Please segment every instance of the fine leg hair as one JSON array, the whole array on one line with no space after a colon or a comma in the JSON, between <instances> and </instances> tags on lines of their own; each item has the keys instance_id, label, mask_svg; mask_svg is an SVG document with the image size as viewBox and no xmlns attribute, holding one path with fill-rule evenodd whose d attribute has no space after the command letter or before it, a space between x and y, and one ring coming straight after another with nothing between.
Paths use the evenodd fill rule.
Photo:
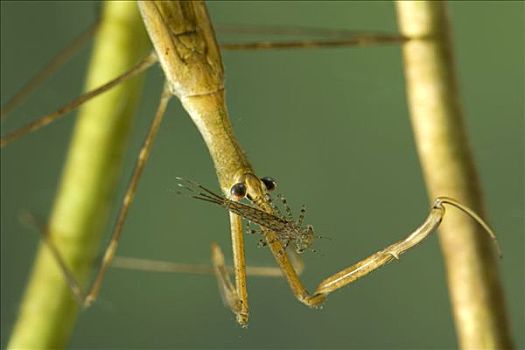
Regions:
<instances>
[{"instance_id":1,"label":"fine leg hair","mask_svg":"<svg viewBox=\"0 0 525 350\"><path fill-rule=\"evenodd\" d=\"M251 234L255 234L261 231L257 229L257 228L253 226L251 221L247 220L246 227L246 229L247 233Z\"/></svg>"},{"instance_id":2,"label":"fine leg hair","mask_svg":"<svg viewBox=\"0 0 525 350\"><path fill-rule=\"evenodd\" d=\"M297 222L299 226L302 226L306 212L306 208L305 205L302 205L301 207L299 216Z\"/></svg>"},{"instance_id":3,"label":"fine leg hair","mask_svg":"<svg viewBox=\"0 0 525 350\"><path fill-rule=\"evenodd\" d=\"M282 217L283 215L279 207L280 206L275 205L275 204L272 199L270 195L268 193L266 197L266 198L268 202L272 208L278 215L278 216Z\"/></svg>"},{"instance_id":4,"label":"fine leg hair","mask_svg":"<svg viewBox=\"0 0 525 350\"><path fill-rule=\"evenodd\" d=\"M293 215L290 207L288 204L287 200L283 195L279 194L277 196L279 200L280 200L286 213L287 219L289 220L293 220Z\"/></svg>"}]
</instances>

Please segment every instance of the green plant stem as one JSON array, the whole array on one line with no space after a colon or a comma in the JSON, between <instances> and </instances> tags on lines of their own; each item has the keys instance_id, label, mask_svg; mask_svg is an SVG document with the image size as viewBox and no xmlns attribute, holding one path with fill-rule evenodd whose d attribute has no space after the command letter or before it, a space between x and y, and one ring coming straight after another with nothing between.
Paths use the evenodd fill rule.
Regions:
<instances>
[{"instance_id":1,"label":"green plant stem","mask_svg":"<svg viewBox=\"0 0 525 350\"><path fill-rule=\"evenodd\" d=\"M63 257L78 280L84 285L92 270L102 231L105 227L120 171L124 151L137 98L140 92L142 79L135 78L117 87L83 106L80 112L61 181L48 226L48 231ZM78 308L56 262L46 246L41 243L36 257L32 273L25 292L18 316L8 347L12 349L53 349L65 347L73 330ZM98 86L127 70L146 54L149 45L135 2L107 2L104 7L101 26L96 39L86 83L86 91Z\"/></svg>"},{"instance_id":2,"label":"green plant stem","mask_svg":"<svg viewBox=\"0 0 525 350\"><path fill-rule=\"evenodd\" d=\"M428 192L431 199L440 196L452 197L484 216L481 189L468 142L463 119L455 71L449 23L446 3L438 1L397 1L397 11L401 34L412 39L403 45L403 51L408 102L418 151ZM466 349L506 349L512 346L502 289L499 281L497 264L492 243L473 220L455 211L449 211L440 229L440 241L445 261L450 295L459 345Z\"/></svg>"}]
</instances>

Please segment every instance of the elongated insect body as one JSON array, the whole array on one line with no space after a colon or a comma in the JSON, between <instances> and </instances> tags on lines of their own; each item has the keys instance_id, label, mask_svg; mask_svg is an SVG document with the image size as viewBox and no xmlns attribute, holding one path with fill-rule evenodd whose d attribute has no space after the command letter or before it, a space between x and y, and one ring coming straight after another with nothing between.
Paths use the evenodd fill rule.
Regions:
<instances>
[{"instance_id":1,"label":"elongated insect body","mask_svg":"<svg viewBox=\"0 0 525 350\"><path fill-rule=\"evenodd\" d=\"M285 247L289 246L289 244L293 244L296 251L301 253L313 244L314 234L313 227L310 225L302 226L302 216L297 221L285 219L279 216L264 211L255 207L232 200L220 195L193 181L177 177L179 187L186 190L191 197L197 199L219 205L251 222L258 224L262 228L275 232Z\"/></svg>"}]
</instances>

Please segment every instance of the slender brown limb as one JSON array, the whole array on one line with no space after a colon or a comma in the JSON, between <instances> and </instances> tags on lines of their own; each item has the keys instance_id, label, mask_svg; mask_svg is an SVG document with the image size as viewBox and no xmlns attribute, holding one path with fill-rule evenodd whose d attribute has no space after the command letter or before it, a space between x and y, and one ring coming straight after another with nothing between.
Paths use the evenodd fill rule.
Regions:
<instances>
[{"instance_id":1,"label":"slender brown limb","mask_svg":"<svg viewBox=\"0 0 525 350\"><path fill-rule=\"evenodd\" d=\"M232 248L234 268L235 283L236 293L240 302L240 308L236 313L237 322L242 326L246 327L248 323L248 298L246 276L246 264L244 250L244 241L242 220L240 216L230 212L230 227L232 244Z\"/></svg>"},{"instance_id":2,"label":"slender brown limb","mask_svg":"<svg viewBox=\"0 0 525 350\"><path fill-rule=\"evenodd\" d=\"M273 49L330 48L360 46L368 46L381 44L402 43L408 39L399 34L392 34L369 32L360 32L343 29L333 29L309 27L275 26L241 25L219 25L219 31L227 33L248 34L296 35L300 35L321 36L326 38L306 40L284 41L276 41L237 43L220 43L221 48L227 50L260 50Z\"/></svg>"},{"instance_id":3,"label":"slender brown limb","mask_svg":"<svg viewBox=\"0 0 525 350\"><path fill-rule=\"evenodd\" d=\"M226 306L237 316L237 322L244 327L247 325L247 318L248 316L246 308L243 307L239 294L236 287L232 281L225 264L224 256L221 249L217 244L213 243L211 247L212 263L213 268L218 284L219 291L224 304Z\"/></svg>"},{"instance_id":4,"label":"slender brown limb","mask_svg":"<svg viewBox=\"0 0 525 350\"><path fill-rule=\"evenodd\" d=\"M86 307L90 305L97 297L105 274L112 262L115 256L119 241L128 211L135 195L139 180L142 174L152 148L153 142L163 119L168 102L172 96L166 83L161 97L157 111L139 154L136 162L135 167L120 209L118 215L109 244L106 250L95 279L85 294L80 284L76 279L54 243L50 238L47 228L40 225L36 225L40 230L44 241L50 250L66 280L76 300L82 305ZM35 223L35 219L31 219L30 222Z\"/></svg>"},{"instance_id":5,"label":"slender brown limb","mask_svg":"<svg viewBox=\"0 0 525 350\"><path fill-rule=\"evenodd\" d=\"M398 260L402 254L419 244L435 230L441 222L445 214L445 210L440 199L437 199L424 223L406 238L395 243L382 250L335 274L322 281L317 288L314 294L321 294L326 295L342 287L354 282L395 259Z\"/></svg>"},{"instance_id":6,"label":"slender brown limb","mask_svg":"<svg viewBox=\"0 0 525 350\"><path fill-rule=\"evenodd\" d=\"M376 32L370 32L358 31L341 28L328 28L304 26L276 26L244 24L220 24L215 26L215 29L220 33L231 33L238 34L259 35L263 34L270 35L290 35L313 36L318 36L326 38L334 38L347 39L351 37L358 37L362 36L371 37L382 37L395 36L391 34Z\"/></svg>"},{"instance_id":7,"label":"slender brown limb","mask_svg":"<svg viewBox=\"0 0 525 350\"><path fill-rule=\"evenodd\" d=\"M118 256L115 257L111 266L113 268L127 269L150 272L156 272L205 275L211 275L215 273L213 265L207 264L191 264L177 263L166 261L164 261ZM282 277L282 272L278 267L262 266L246 266L246 272L247 276L262 277ZM234 273L234 267L226 265L226 268L229 274Z\"/></svg>"},{"instance_id":8,"label":"slender brown limb","mask_svg":"<svg viewBox=\"0 0 525 350\"><path fill-rule=\"evenodd\" d=\"M123 201L118 214L117 219L111 238L109 245L106 250L100 267L96 277L86 296L85 302L85 306L89 306L97 297L105 274L111 263L115 255L122 232L123 227L131 204L135 195L139 180L141 176L152 149L153 143L165 114L168 103L172 96L167 82L164 87L157 111L138 156L132 176L127 188Z\"/></svg>"},{"instance_id":9,"label":"slender brown limb","mask_svg":"<svg viewBox=\"0 0 525 350\"><path fill-rule=\"evenodd\" d=\"M300 301L304 303L308 303L310 297L308 292L301 282L298 274L294 267L290 258L278 237L278 233L262 228L262 232L267 244L290 287L295 297ZM261 209L269 213L273 213L273 209L265 194L265 190L260 180L254 174L245 174L240 177L238 181L245 182L248 191L247 195ZM325 300L324 296L320 295L315 297L318 304Z\"/></svg>"},{"instance_id":10,"label":"slender brown limb","mask_svg":"<svg viewBox=\"0 0 525 350\"><path fill-rule=\"evenodd\" d=\"M24 99L38 86L50 76L87 42L96 32L99 26L99 19L89 27L89 28L71 42L34 76L14 95L11 98L0 110L0 119L5 119L10 111Z\"/></svg>"},{"instance_id":11,"label":"slender brown limb","mask_svg":"<svg viewBox=\"0 0 525 350\"><path fill-rule=\"evenodd\" d=\"M58 248L53 241L49 231L48 226L39 221L30 213L24 213L21 220L37 230L41 235L43 241L49 249L54 258L59 266L60 271L62 272L66 281L69 286L76 301L80 305L84 304L85 296L80 285L72 272L68 267L66 262L62 257Z\"/></svg>"},{"instance_id":12,"label":"slender brown limb","mask_svg":"<svg viewBox=\"0 0 525 350\"><path fill-rule=\"evenodd\" d=\"M71 111L75 109L87 101L116 86L122 82L131 78L141 73L158 61L155 54L151 53L132 68L114 79L96 88L81 95L60 108L54 112L43 116L31 122L24 126L9 133L0 139L0 147L3 147L12 142L29 133L37 130L47 125Z\"/></svg>"},{"instance_id":13,"label":"slender brown limb","mask_svg":"<svg viewBox=\"0 0 525 350\"><path fill-rule=\"evenodd\" d=\"M354 47L359 47L383 44L393 44L406 42L407 38L400 35L386 35L363 35L341 39L321 40L310 40L288 41L277 42L273 41L240 43L221 43L220 45L222 49L229 50L257 50L280 49L302 49L323 48Z\"/></svg>"},{"instance_id":14,"label":"slender brown limb","mask_svg":"<svg viewBox=\"0 0 525 350\"><path fill-rule=\"evenodd\" d=\"M396 7L401 34L414 38L403 46L403 53L407 95L416 144L429 197L440 195L450 196L465 204L484 217L482 191L471 151L463 118L455 65L450 22L446 1L396 1ZM473 349L507 349L513 347L502 288L498 275L498 264L490 240L479 234L480 228L464 216L451 213L440 229L440 242L446 266L448 284L459 347Z\"/></svg>"},{"instance_id":15,"label":"slender brown limb","mask_svg":"<svg viewBox=\"0 0 525 350\"><path fill-rule=\"evenodd\" d=\"M402 254L419 244L433 232L441 223L445 215L445 204L451 205L459 209L469 215L485 229L487 234L497 243L493 232L483 220L477 215L469 208L450 198L444 197L438 197L434 202L429 215L422 225L404 239L399 241L351 266L340 271L322 281L313 294L309 294L302 284L290 263L287 256L280 243L273 232L263 230L266 236L267 242L291 288L297 299L306 305L313 307L321 305L329 294L353 282L354 282L395 259L399 259ZM265 203L256 200L257 204L261 207L265 208ZM495 246L499 251L499 246Z\"/></svg>"}]
</instances>

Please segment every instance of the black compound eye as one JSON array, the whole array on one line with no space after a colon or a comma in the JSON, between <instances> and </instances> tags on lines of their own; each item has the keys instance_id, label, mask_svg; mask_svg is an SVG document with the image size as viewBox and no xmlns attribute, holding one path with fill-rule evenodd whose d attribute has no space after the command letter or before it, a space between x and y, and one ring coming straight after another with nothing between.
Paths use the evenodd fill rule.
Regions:
<instances>
[{"instance_id":1,"label":"black compound eye","mask_svg":"<svg viewBox=\"0 0 525 350\"><path fill-rule=\"evenodd\" d=\"M238 200L243 198L246 196L247 190L246 185L243 183L238 183L234 185L231 188L230 192L233 197Z\"/></svg>"},{"instance_id":2,"label":"black compound eye","mask_svg":"<svg viewBox=\"0 0 525 350\"><path fill-rule=\"evenodd\" d=\"M275 189L277 185L275 180L273 178L269 177L262 177L261 180L265 186L268 191L271 191Z\"/></svg>"}]
</instances>

